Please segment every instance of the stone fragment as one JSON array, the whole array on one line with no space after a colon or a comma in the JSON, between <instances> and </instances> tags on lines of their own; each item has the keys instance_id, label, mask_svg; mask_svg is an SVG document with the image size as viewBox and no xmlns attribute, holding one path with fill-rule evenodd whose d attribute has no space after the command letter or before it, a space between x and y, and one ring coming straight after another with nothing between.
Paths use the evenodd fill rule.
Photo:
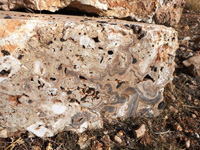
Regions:
<instances>
[{"instance_id":1,"label":"stone fragment","mask_svg":"<svg viewBox=\"0 0 200 150\"><path fill-rule=\"evenodd\" d=\"M146 131L146 129L145 124L143 124L138 128L140 129L135 130L136 135L136 139L137 138L143 137Z\"/></svg>"},{"instance_id":2,"label":"stone fragment","mask_svg":"<svg viewBox=\"0 0 200 150\"><path fill-rule=\"evenodd\" d=\"M58 10L66 7L71 8L77 8L84 12L95 13L102 16L105 16L121 18L129 18L133 20L145 22L149 23L153 23L170 25L174 25L178 23L180 19L184 5L186 0L171 0L167 1L159 0L133 0L131 1L123 0L75 0L77 1L71 0L19 0L0 0L0 9L7 10L13 10L21 8L28 8L36 10L46 10L54 12Z\"/></svg>"},{"instance_id":3,"label":"stone fragment","mask_svg":"<svg viewBox=\"0 0 200 150\"><path fill-rule=\"evenodd\" d=\"M81 135L79 137L78 144L80 147L80 149L84 149L88 147L90 142L89 138L88 140L88 135L86 134Z\"/></svg>"},{"instance_id":4,"label":"stone fragment","mask_svg":"<svg viewBox=\"0 0 200 150\"><path fill-rule=\"evenodd\" d=\"M183 129L180 124L177 124L176 127L175 127L177 131L182 131Z\"/></svg>"},{"instance_id":5,"label":"stone fragment","mask_svg":"<svg viewBox=\"0 0 200 150\"><path fill-rule=\"evenodd\" d=\"M120 144L122 143L122 140L119 136L115 135L114 138L114 140Z\"/></svg>"},{"instance_id":6,"label":"stone fragment","mask_svg":"<svg viewBox=\"0 0 200 150\"><path fill-rule=\"evenodd\" d=\"M183 62L184 65L189 68L190 73L194 75L195 76L200 77L200 55L196 55L196 56L191 57L188 59L184 61Z\"/></svg>"},{"instance_id":7,"label":"stone fragment","mask_svg":"<svg viewBox=\"0 0 200 150\"><path fill-rule=\"evenodd\" d=\"M111 121L117 118L123 118L139 116L145 116L150 117L157 116L162 110L164 105L163 98L163 92L165 85L171 81L173 76L175 51L178 47L177 33L174 29L163 26L117 20L100 19L80 17L55 15L31 15L23 13L9 13L12 19L4 18L8 13L4 11L0 13L0 122L0 133L6 133L8 136L19 131L23 131L27 130L40 137L48 137L64 130L69 130L77 132L82 132L87 129L98 128L102 127L104 117Z\"/></svg>"},{"instance_id":8,"label":"stone fragment","mask_svg":"<svg viewBox=\"0 0 200 150\"><path fill-rule=\"evenodd\" d=\"M194 114L192 114L192 118L194 118L194 119L198 117Z\"/></svg>"},{"instance_id":9,"label":"stone fragment","mask_svg":"<svg viewBox=\"0 0 200 150\"><path fill-rule=\"evenodd\" d=\"M190 148L190 142L191 144L190 140L187 140L186 143L186 148Z\"/></svg>"}]
</instances>

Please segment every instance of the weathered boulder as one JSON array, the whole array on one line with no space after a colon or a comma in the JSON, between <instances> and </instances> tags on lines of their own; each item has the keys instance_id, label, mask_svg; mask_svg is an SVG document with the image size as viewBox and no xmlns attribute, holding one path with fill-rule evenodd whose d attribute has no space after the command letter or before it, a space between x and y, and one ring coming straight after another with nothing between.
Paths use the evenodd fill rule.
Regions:
<instances>
[{"instance_id":1,"label":"weathered boulder","mask_svg":"<svg viewBox=\"0 0 200 150\"><path fill-rule=\"evenodd\" d=\"M133 0L129 1L125 0L75 0L77 1L71 0L8 0L10 1L4 0L0 0L0 8L4 10L12 10L22 8L30 8L36 10L46 10L54 12L58 10L66 7L70 7L77 8L83 11L89 12L90 13L94 13L98 14L102 16L108 16L120 18L124 18L128 17L137 21L141 21L149 23L156 23L160 24L173 25L179 22L184 5L186 0L166 0L168 1L162 0Z\"/></svg>"},{"instance_id":2,"label":"weathered boulder","mask_svg":"<svg viewBox=\"0 0 200 150\"><path fill-rule=\"evenodd\" d=\"M10 136L18 132L27 130L35 134L40 137L52 136L61 131L66 130L72 130L78 132L83 132L84 130L102 126L103 118L110 120L118 118L124 118L138 116L147 116L151 117L156 116L162 111L164 104L162 95L165 85L172 80L172 74L174 70L174 61L175 51L178 47L177 38L177 32L173 29L158 25L140 23L118 20L114 20L55 15L34 15L14 12L10 12L2 11L0 14L0 137L5 137Z\"/></svg>"}]
</instances>

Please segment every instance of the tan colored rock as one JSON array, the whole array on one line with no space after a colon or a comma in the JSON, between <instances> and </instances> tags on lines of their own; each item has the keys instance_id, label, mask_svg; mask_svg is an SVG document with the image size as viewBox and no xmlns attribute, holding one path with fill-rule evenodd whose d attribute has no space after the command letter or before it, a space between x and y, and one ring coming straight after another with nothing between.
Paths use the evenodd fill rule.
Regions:
<instances>
[{"instance_id":1,"label":"tan colored rock","mask_svg":"<svg viewBox=\"0 0 200 150\"><path fill-rule=\"evenodd\" d=\"M0 8L4 10L14 10L20 8L30 8L36 10L48 10L54 12L58 10L66 7L75 8L91 13L95 13L102 16L105 16L121 18L129 18L137 21L141 21L149 23L153 23L170 25L174 25L178 23L180 19L185 2L185 0L172 0L168 1L158 0L133 0L129 1L125 0L79 0L75 1L71 0L9 0L11 1L4 0L0 0Z\"/></svg>"},{"instance_id":2,"label":"tan colored rock","mask_svg":"<svg viewBox=\"0 0 200 150\"><path fill-rule=\"evenodd\" d=\"M102 116L110 120L118 118L124 118L138 116L142 115L151 117L156 116L162 111L164 104L162 95L165 85L172 80L172 74L174 70L174 61L175 51L178 47L177 36L177 32L173 29L162 26L131 22L127 21L113 20L54 15L33 15L13 12L9 14L11 19L5 19L8 13L4 11L0 13L0 111L0 131L9 135L14 132L27 130L40 137L45 137L52 136L61 131L66 130L70 130L78 132L82 132L89 129L102 127Z\"/></svg>"},{"instance_id":3,"label":"tan colored rock","mask_svg":"<svg viewBox=\"0 0 200 150\"><path fill-rule=\"evenodd\" d=\"M79 138L78 142L77 142L80 147L80 149L84 149L88 147L91 140L89 138L88 140L88 135L86 134L82 134L84 135L80 135Z\"/></svg>"},{"instance_id":4,"label":"tan colored rock","mask_svg":"<svg viewBox=\"0 0 200 150\"><path fill-rule=\"evenodd\" d=\"M189 68L190 73L194 75L195 76L196 76L200 77L200 55L195 55L197 56L193 56L188 59L184 61L183 62L184 65Z\"/></svg>"},{"instance_id":5,"label":"tan colored rock","mask_svg":"<svg viewBox=\"0 0 200 150\"><path fill-rule=\"evenodd\" d=\"M145 124L143 124L138 128L140 129L135 130L136 136L136 138L139 138L144 136L146 131L146 127Z\"/></svg>"}]
</instances>

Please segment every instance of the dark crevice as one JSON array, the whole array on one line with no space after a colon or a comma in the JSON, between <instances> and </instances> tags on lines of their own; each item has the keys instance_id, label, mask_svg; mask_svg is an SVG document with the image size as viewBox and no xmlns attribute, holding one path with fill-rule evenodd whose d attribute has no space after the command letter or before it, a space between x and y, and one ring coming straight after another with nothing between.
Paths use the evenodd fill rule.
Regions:
<instances>
[{"instance_id":1,"label":"dark crevice","mask_svg":"<svg viewBox=\"0 0 200 150\"><path fill-rule=\"evenodd\" d=\"M92 39L97 43L98 42L100 42L98 38L98 36Z\"/></svg>"},{"instance_id":2,"label":"dark crevice","mask_svg":"<svg viewBox=\"0 0 200 150\"><path fill-rule=\"evenodd\" d=\"M70 91L67 91L67 93L68 95L72 94L72 91L68 90Z\"/></svg>"},{"instance_id":3,"label":"dark crevice","mask_svg":"<svg viewBox=\"0 0 200 150\"><path fill-rule=\"evenodd\" d=\"M87 78L85 78L85 77L80 75L79 78L83 80L87 80Z\"/></svg>"},{"instance_id":4,"label":"dark crevice","mask_svg":"<svg viewBox=\"0 0 200 150\"><path fill-rule=\"evenodd\" d=\"M8 70L2 70L0 73L0 77L4 76L2 77L7 76L9 75L11 71L10 70L6 71Z\"/></svg>"},{"instance_id":5,"label":"dark crevice","mask_svg":"<svg viewBox=\"0 0 200 150\"><path fill-rule=\"evenodd\" d=\"M81 97L81 101L85 101L88 95L85 95L82 99Z\"/></svg>"},{"instance_id":6,"label":"dark crevice","mask_svg":"<svg viewBox=\"0 0 200 150\"><path fill-rule=\"evenodd\" d=\"M1 53L4 55L2 56L10 55L10 52L6 50L1 50Z\"/></svg>"},{"instance_id":7,"label":"dark crevice","mask_svg":"<svg viewBox=\"0 0 200 150\"><path fill-rule=\"evenodd\" d=\"M147 74L144 78L143 80L146 81L146 80L150 80L154 82L156 81L151 77L151 76Z\"/></svg>"},{"instance_id":8,"label":"dark crevice","mask_svg":"<svg viewBox=\"0 0 200 150\"><path fill-rule=\"evenodd\" d=\"M133 57L132 64L133 64L137 63L137 59Z\"/></svg>"},{"instance_id":9,"label":"dark crevice","mask_svg":"<svg viewBox=\"0 0 200 150\"><path fill-rule=\"evenodd\" d=\"M103 48L101 47L99 47L97 48L103 50Z\"/></svg>"},{"instance_id":10,"label":"dark crevice","mask_svg":"<svg viewBox=\"0 0 200 150\"><path fill-rule=\"evenodd\" d=\"M157 67L151 66L151 71L157 72Z\"/></svg>"},{"instance_id":11,"label":"dark crevice","mask_svg":"<svg viewBox=\"0 0 200 150\"><path fill-rule=\"evenodd\" d=\"M121 87L123 83L126 83L123 81L121 82L119 82L116 87L116 89L120 88Z\"/></svg>"},{"instance_id":12,"label":"dark crevice","mask_svg":"<svg viewBox=\"0 0 200 150\"><path fill-rule=\"evenodd\" d=\"M100 63L102 63L104 58L103 56L100 61Z\"/></svg>"},{"instance_id":13,"label":"dark crevice","mask_svg":"<svg viewBox=\"0 0 200 150\"><path fill-rule=\"evenodd\" d=\"M113 53L112 49L111 51L110 49L108 52L109 55L112 55Z\"/></svg>"},{"instance_id":14,"label":"dark crevice","mask_svg":"<svg viewBox=\"0 0 200 150\"><path fill-rule=\"evenodd\" d=\"M52 77L51 76L50 80L55 81L57 79Z\"/></svg>"},{"instance_id":15,"label":"dark crevice","mask_svg":"<svg viewBox=\"0 0 200 150\"><path fill-rule=\"evenodd\" d=\"M22 59L24 55L21 55L21 53L18 57L19 61L20 60Z\"/></svg>"}]
</instances>

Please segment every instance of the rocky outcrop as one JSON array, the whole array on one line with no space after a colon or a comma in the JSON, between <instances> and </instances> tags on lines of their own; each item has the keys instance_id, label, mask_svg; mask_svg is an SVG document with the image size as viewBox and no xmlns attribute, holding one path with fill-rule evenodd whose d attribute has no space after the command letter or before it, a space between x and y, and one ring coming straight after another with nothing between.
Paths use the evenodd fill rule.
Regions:
<instances>
[{"instance_id":1,"label":"rocky outcrop","mask_svg":"<svg viewBox=\"0 0 200 150\"><path fill-rule=\"evenodd\" d=\"M164 104L162 95L164 87L167 83L171 81L174 68L174 61L175 51L178 47L177 38L177 32L173 29L162 26L117 20L104 20L92 18L53 15L33 15L22 13L4 11L0 13L0 104L0 137L5 137L10 136L19 131L27 130L41 137L53 136L60 131L67 130L72 130L78 132L83 132L84 130L102 126L102 118L106 118L110 120L118 118L125 118L133 116L147 116L152 117L158 115L163 108Z\"/></svg>"},{"instance_id":2,"label":"rocky outcrop","mask_svg":"<svg viewBox=\"0 0 200 150\"><path fill-rule=\"evenodd\" d=\"M0 8L4 10L13 10L21 8L28 8L36 10L46 10L54 12L60 9L67 7L71 7L80 9L81 11L85 11L91 13L95 13L102 16L105 16L121 18L128 18L133 20L145 22L150 23L164 24L169 25L173 25L179 22L181 15L185 2L185 0L153 0L155 1L149 0L134 0L130 1L124 0L81 0L74 1L70 0L13 0L8 1L6 0L0 0Z\"/></svg>"}]
</instances>

